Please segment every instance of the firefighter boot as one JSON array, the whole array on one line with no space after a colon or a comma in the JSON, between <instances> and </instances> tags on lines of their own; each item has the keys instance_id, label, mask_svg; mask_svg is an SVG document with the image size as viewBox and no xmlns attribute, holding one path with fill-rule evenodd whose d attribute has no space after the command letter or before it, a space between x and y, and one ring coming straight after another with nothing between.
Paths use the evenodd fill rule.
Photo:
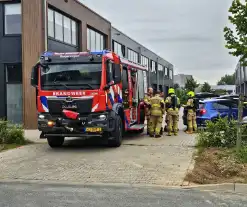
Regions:
<instances>
[{"instance_id":1,"label":"firefighter boot","mask_svg":"<svg viewBox=\"0 0 247 207\"><path fill-rule=\"evenodd\" d=\"M161 127L160 134L162 137L163 133L163 128Z\"/></svg>"}]
</instances>

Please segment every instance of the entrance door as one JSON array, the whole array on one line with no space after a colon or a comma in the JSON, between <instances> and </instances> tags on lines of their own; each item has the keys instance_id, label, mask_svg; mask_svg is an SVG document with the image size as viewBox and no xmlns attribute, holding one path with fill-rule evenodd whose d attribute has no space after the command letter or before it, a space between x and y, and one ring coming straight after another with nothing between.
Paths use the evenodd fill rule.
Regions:
<instances>
[{"instance_id":1,"label":"entrance door","mask_svg":"<svg viewBox=\"0 0 247 207\"><path fill-rule=\"evenodd\" d=\"M21 64L7 64L5 68L6 80L6 112L7 120L12 122L16 124L22 124L23 107L22 106L22 69Z\"/></svg>"}]
</instances>

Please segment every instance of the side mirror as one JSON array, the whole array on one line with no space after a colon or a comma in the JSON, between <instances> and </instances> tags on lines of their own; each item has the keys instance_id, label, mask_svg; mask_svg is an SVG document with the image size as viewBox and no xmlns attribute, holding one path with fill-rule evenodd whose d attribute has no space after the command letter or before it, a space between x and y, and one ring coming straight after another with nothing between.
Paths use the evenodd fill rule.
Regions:
<instances>
[{"instance_id":1,"label":"side mirror","mask_svg":"<svg viewBox=\"0 0 247 207\"><path fill-rule=\"evenodd\" d=\"M113 72L114 76L114 78L113 76L114 80L114 83L117 84L121 82L121 71L120 64L114 64L114 69L113 67L114 71L114 74Z\"/></svg>"},{"instance_id":2,"label":"side mirror","mask_svg":"<svg viewBox=\"0 0 247 207\"><path fill-rule=\"evenodd\" d=\"M38 85L38 68L36 64L32 69L31 76L31 84L33 87L37 87Z\"/></svg>"}]
</instances>

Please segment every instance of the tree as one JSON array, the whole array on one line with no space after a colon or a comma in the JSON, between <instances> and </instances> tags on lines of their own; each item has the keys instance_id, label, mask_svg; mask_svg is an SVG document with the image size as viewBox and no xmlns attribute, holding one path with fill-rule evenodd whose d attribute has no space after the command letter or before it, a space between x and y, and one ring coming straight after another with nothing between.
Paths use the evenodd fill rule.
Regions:
<instances>
[{"instance_id":1,"label":"tree","mask_svg":"<svg viewBox=\"0 0 247 207\"><path fill-rule=\"evenodd\" d=\"M199 85L196 80L195 81L193 77L189 79L187 79L187 82L185 84L185 89L188 91L195 91L195 90Z\"/></svg>"},{"instance_id":2,"label":"tree","mask_svg":"<svg viewBox=\"0 0 247 207\"><path fill-rule=\"evenodd\" d=\"M217 83L217 85L235 85L235 73L231 75L229 75L227 74L222 77L221 78Z\"/></svg>"},{"instance_id":3,"label":"tree","mask_svg":"<svg viewBox=\"0 0 247 207\"><path fill-rule=\"evenodd\" d=\"M201 92L211 92L211 87L208 82L204 82L203 86L202 84Z\"/></svg>"},{"instance_id":4,"label":"tree","mask_svg":"<svg viewBox=\"0 0 247 207\"><path fill-rule=\"evenodd\" d=\"M180 87L178 83L175 83L173 87L175 89L179 89Z\"/></svg>"},{"instance_id":5,"label":"tree","mask_svg":"<svg viewBox=\"0 0 247 207\"><path fill-rule=\"evenodd\" d=\"M231 7L229 9L229 13L232 13L231 14L228 18L230 22L235 28L235 32L231 29L229 27L225 27L224 30L224 35L226 42L226 48L230 49L229 53L233 55L233 56L240 57L240 61L241 61L243 65L247 65L247 60L246 62L247 54L247 4L247 0L244 1L246 2L241 3L241 0L233 0Z\"/></svg>"}]
</instances>

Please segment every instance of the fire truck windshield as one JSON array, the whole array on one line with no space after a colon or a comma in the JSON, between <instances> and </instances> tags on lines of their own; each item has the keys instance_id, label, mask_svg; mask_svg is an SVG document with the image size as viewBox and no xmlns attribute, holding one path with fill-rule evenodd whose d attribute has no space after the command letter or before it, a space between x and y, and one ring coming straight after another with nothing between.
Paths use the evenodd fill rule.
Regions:
<instances>
[{"instance_id":1,"label":"fire truck windshield","mask_svg":"<svg viewBox=\"0 0 247 207\"><path fill-rule=\"evenodd\" d=\"M73 90L80 89L98 89L100 88L102 72L102 64L100 63L80 63L76 64L72 63L74 64L49 64L45 67L41 67L41 86L42 90L54 90L54 89L58 90L69 89Z\"/></svg>"}]
</instances>

